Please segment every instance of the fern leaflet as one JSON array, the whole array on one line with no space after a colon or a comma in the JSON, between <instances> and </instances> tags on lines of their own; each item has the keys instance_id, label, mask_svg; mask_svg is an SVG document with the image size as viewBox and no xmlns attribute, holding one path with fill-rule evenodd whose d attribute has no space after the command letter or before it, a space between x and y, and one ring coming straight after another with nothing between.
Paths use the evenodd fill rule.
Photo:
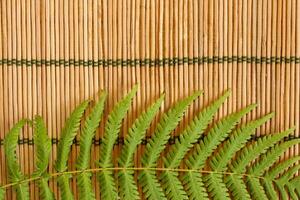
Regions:
<instances>
[{"instance_id":1,"label":"fern leaflet","mask_svg":"<svg viewBox=\"0 0 300 200\"><path fill-rule=\"evenodd\" d=\"M171 109L167 113L163 115L155 131L153 136L147 145L143 156L142 157L142 163L145 168L155 167L157 161L160 154L163 150L170 136L171 131L175 129L181 119L189 104L190 104L203 92L197 92L192 95L180 101ZM148 179L154 177L143 173L150 173L146 170L141 173L140 177L148 177L147 181L150 183L157 183L159 180L150 180ZM177 188L181 190L181 194L185 193L182 186L182 188ZM150 194L150 199L153 199L154 194ZM160 192L160 189L156 188L156 192ZM148 187L154 187L158 185L156 184L153 185ZM140 181L145 181L145 179L140 178ZM152 191L149 189L145 189L143 190ZM159 195L163 198L163 194ZM169 195L176 195L172 193ZM178 183L177 186L181 186ZM148 186L146 184L141 184Z\"/></svg>"},{"instance_id":2,"label":"fern leaflet","mask_svg":"<svg viewBox=\"0 0 300 200\"><path fill-rule=\"evenodd\" d=\"M125 143L119 158L119 163L120 167L124 167L125 168L133 166L133 158L135 151L137 147L142 141L145 135L146 131L159 109L162 102L164 98L163 94L148 110L140 115L129 130L128 134L126 138ZM121 199L129 199L127 200L139 199L138 194L137 187L135 183L133 175L135 171L121 170L118 175L120 182L120 195Z\"/></svg>"},{"instance_id":3,"label":"fern leaflet","mask_svg":"<svg viewBox=\"0 0 300 200\"><path fill-rule=\"evenodd\" d=\"M137 90L138 86L136 85L113 109L109 116L105 126L105 134L102 141L102 145L100 149L100 159L99 163L98 163L100 167L105 168L112 167L113 165L112 161L112 157L111 157L114 144L118 136L123 118L125 117L130 106L133 98ZM100 191L101 189L101 194L102 198L107 199L111 199L113 200L117 198L117 193L115 183L113 179L113 175L111 171L100 171L99 174L99 179L101 186Z\"/></svg>"},{"instance_id":4,"label":"fern leaflet","mask_svg":"<svg viewBox=\"0 0 300 200\"><path fill-rule=\"evenodd\" d=\"M9 132L6 136L4 142L4 147L6 159L8 173L8 177L11 182L16 182L21 181L25 178L20 169L20 168L16 154L16 149L18 141L18 137L20 132L23 127L27 122L27 120L23 119L16 123ZM20 200L28 200L29 198L29 188L27 183L23 183L15 186L15 187L17 194L17 199Z\"/></svg>"},{"instance_id":5,"label":"fern leaflet","mask_svg":"<svg viewBox=\"0 0 300 200\"><path fill-rule=\"evenodd\" d=\"M35 149L36 165L36 169L34 175L35 176L42 176L42 177L39 181L40 192L40 196L41 198L46 200L50 200L54 199L54 196L50 189L48 185L48 180L47 175L48 177L47 169L48 167L51 150L51 141L49 137L48 136L46 127L42 117L38 116L36 116L33 122L34 132Z\"/></svg>"},{"instance_id":6,"label":"fern leaflet","mask_svg":"<svg viewBox=\"0 0 300 200\"><path fill-rule=\"evenodd\" d=\"M91 113L87 118L84 125L80 139L80 151L77 160L76 165L77 169L82 170L89 168L90 164L90 159L91 155L90 154L92 143L93 138L95 134L97 128L101 119L107 94L105 93L107 92L101 92L100 97L99 95L99 100L94 107ZM95 199L95 195L92 188L91 179L90 181L91 174L89 173L83 172L77 177L78 181L77 183L79 190L79 195L80 199L85 200L91 200Z\"/></svg>"},{"instance_id":7,"label":"fern leaflet","mask_svg":"<svg viewBox=\"0 0 300 200\"><path fill-rule=\"evenodd\" d=\"M88 105L89 101L85 101L79 105L71 114L69 118L67 120L61 134L61 138L58 145L57 150L57 159L55 165L56 170L59 172L63 172L67 170L67 163L69 154L71 147L72 144L80 125L80 121L84 113L84 112ZM59 186L61 190L61 198L63 199L67 199L63 197L65 197L69 200L73 199L72 193L69 186L69 177L66 175L62 175L58 180Z\"/></svg>"}]
</instances>

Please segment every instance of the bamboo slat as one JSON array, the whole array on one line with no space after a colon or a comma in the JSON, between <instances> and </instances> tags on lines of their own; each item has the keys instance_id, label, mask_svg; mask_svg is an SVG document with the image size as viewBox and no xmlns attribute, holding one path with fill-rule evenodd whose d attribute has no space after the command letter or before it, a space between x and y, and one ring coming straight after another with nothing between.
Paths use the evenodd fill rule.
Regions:
<instances>
[{"instance_id":1,"label":"bamboo slat","mask_svg":"<svg viewBox=\"0 0 300 200\"><path fill-rule=\"evenodd\" d=\"M53 152L51 158L49 172L54 171L53 164L56 157L56 144L67 116L82 101L88 98L97 99L98 90L106 90L109 94L101 127L97 132L92 152L93 158L98 159L99 147L97 143L103 134L104 121L113 107L130 89L134 84L139 83L140 87L131 109L123 123L121 136L124 137L133 120L164 92L166 97L161 111L165 111L178 100L197 90L204 90L204 95L191 106L183 121L172 135L178 135L195 114L230 87L232 95L220 110L215 120L252 103L258 103L260 107L243 119L243 123L272 111L276 112L276 116L257 131L257 135L271 134L295 125L296 129L294 136L300 138L300 0L294 0L224 0L163 0L0 0L0 6L0 185L7 183L3 142L6 133L20 118L32 118L38 114L43 116L47 124L49 135L53 140ZM21 134L18 149L19 160L25 173L30 174L34 168L32 161L34 150L32 142L32 128L26 127ZM74 164L79 148L75 144L71 151L70 169L75 169ZM299 153L299 145L286 153L282 159ZM30 188L32 199L38 199L38 189L32 184ZM56 182L51 181L50 185L57 197L59 193ZM158 114L147 134L150 136L160 116ZM138 163L144 147L142 144L134 161ZM99 185L93 177L96 192L99 199ZM15 199L15 194L9 191L6 199ZM76 194L76 182L72 179L72 187ZM121 145L115 148L114 155L118 155Z\"/></svg>"}]
</instances>

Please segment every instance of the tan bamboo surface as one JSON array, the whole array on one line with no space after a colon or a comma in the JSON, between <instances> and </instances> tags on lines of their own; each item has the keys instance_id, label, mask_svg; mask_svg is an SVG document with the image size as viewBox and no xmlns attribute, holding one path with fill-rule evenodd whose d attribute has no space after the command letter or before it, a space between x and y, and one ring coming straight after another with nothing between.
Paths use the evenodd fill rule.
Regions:
<instances>
[{"instance_id":1,"label":"tan bamboo surface","mask_svg":"<svg viewBox=\"0 0 300 200\"><path fill-rule=\"evenodd\" d=\"M162 93L167 94L161 111L168 109L176 101L198 90L203 90L205 94L191 106L183 121L173 134L179 134L196 113L230 87L233 93L220 110L215 120L252 103L258 103L258 107L242 121L245 122L273 111L277 115L257 131L257 135L276 133L289 127L296 126L295 137L299 137L300 121L300 0L121 0L0 0L0 185L7 183L3 142L5 135L15 122L22 118L32 118L37 114L42 115L46 121L50 138L60 138L60 133L66 118L77 104L88 98L97 99L98 90L105 89L109 94L104 119L96 136L96 140L102 137L104 122L108 113L119 99L130 90L134 84L139 83L139 90L131 108L123 124L121 136L125 136L134 119ZM19 160L25 173L30 174L34 168L34 145L32 145L32 128L26 127L20 135L21 143L18 147ZM70 162L70 169L75 169L73 164L80 147L73 144ZM30 188L31 199L38 199L38 188L31 183ZM299 154L299 145L286 153L283 159L295 154ZM53 144L53 150L49 171L54 171L52 166L55 158L57 144ZM100 145L93 145L93 160L98 159ZM59 195L56 182L51 181L49 186ZM15 199L15 194L8 190L6 199ZM157 116L148 133L152 133L160 115ZM98 200L99 188L94 177L93 179ZM76 184L74 179L70 182L76 195ZM118 155L121 145L115 147L114 155ZM137 163L143 150L142 145L136 158Z\"/></svg>"}]
</instances>

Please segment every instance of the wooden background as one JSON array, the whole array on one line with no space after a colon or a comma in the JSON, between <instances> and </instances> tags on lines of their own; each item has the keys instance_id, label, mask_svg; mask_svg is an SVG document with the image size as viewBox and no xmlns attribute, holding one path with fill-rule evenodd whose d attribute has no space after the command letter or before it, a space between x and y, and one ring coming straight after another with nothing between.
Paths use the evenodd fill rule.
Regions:
<instances>
[{"instance_id":1,"label":"wooden background","mask_svg":"<svg viewBox=\"0 0 300 200\"><path fill-rule=\"evenodd\" d=\"M299 137L300 121L300 0L175 0L0 0L0 181L0 185L6 183L5 158L3 148L3 138L15 122L22 118L30 118L39 113L46 121L50 137L58 139L66 118L74 107L84 99L96 97L99 90L104 89L109 92L106 113L110 111L115 103L137 82L141 86L122 128L122 136L126 135L127 129L132 123L134 118L157 98L163 91L167 94L162 110L169 108L175 101L184 97L196 90L204 90L205 95L193 104L179 127L173 134L178 134L196 112L223 93L227 89L232 88L232 95L222 107L216 119L255 102L259 104L258 108L244 119L244 122L275 110L276 116L258 131L257 135L274 133L292 126L296 126L295 137ZM28 127L21 133L18 151L23 171L28 174L33 171L33 159L32 130ZM37 187L30 185L31 198L38 199ZM79 146L73 145L70 163L74 162ZM299 154L299 146L286 153L285 158L292 154ZM97 160L99 146L94 145L93 154ZM53 154L50 164L55 160L56 144L53 144ZM96 140L102 137L103 128L97 132ZM51 187L58 193L56 183L50 182ZM8 191L7 199L15 198L14 194ZM99 198L99 187L95 185L96 192ZM76 184L72 180L72 185L76 193ZM70 168L74 170L74 165L70 164ZM116 147L116 155L119 147Z\"/></svg>"}]
</instances>

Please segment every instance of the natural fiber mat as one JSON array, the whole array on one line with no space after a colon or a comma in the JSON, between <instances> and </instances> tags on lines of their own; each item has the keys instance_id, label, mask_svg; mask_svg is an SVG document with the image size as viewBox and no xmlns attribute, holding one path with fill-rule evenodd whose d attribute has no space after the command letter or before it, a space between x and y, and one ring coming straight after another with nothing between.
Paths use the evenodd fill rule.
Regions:
<instances>
[{"instance_id":1,"label":"natural fiber mat","mask_svg":"<svg viewBox=\"0 0 300 200\"><path fill-rule=\"evenodd\" d=\"M72 109L85 99L95 98L99 89L105 89L109 93L106 114L112 107L135 83L139 83L139 90L129 113L123 124L119 144L135 118L163 92L167 95L162 110L169 108L175 101L184 97L196 90L203 90L205 95L195 102L174 134L174 136L183 128L193 115L227 89L231 88L233 94L223 106L215 120L254 102L259 104L258 108L243 121L250 120L272 111L277 115L257 132L257 136L276 132L295 125L296 129L294 137L299 137L300 121L300 0L224 0L105 0L0 0L0 164L0 183L6 183L7 179L2 139L15 122L22 118L31 118L37 114L42 115L46 121L55 153L60 131ZM32 128L26 128L20 136L18 151L23 171L28 174L33 171L33 151ZM99 145L103 129L100 129L94 141L92 155L98 155ZM37 187L30 185L31 198L38 199ZM73 145L70 163L74 161L79 146ZM299 153L299 146L286 153L285 157ZM14 199L15 195L11 192L7 192L7 199ZM51 187L58 193L58 188L54 182L50 182ZM74 179L71 185L76 192L76 185ZM97 196L99 188L94 179ZM56 157L52 156L51 165ZM73 170L75 165L69 165Z\"/></svg>"}]
</instances>

